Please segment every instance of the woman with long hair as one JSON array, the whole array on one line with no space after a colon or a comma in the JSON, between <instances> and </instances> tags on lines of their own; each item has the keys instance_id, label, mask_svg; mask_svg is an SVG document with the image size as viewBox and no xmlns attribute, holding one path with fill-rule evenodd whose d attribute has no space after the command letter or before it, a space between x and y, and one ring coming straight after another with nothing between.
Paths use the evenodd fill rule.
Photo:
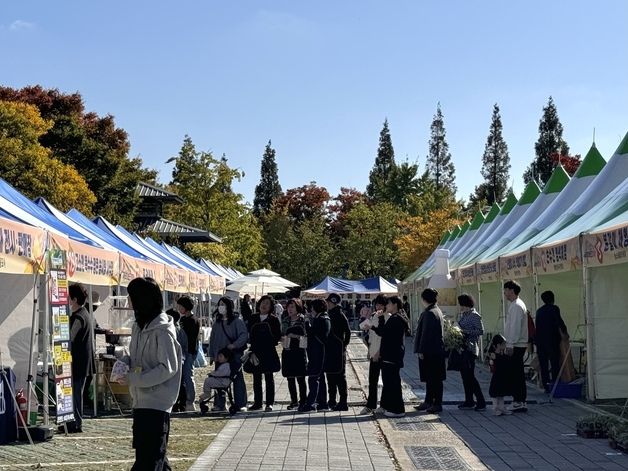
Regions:
<instances>
[{"instance_id":1,"label":"woman with long hair","mask_svg":"<svg viewBox=\"0 0 628 471\"><path fill-rule=\"evenodd\" d=\"M438 413L442 411L443 385L446 376L444 339L443 338L444 320L442 312L437 304L438 293L435 289L427 288L421 294L424 310L420 315L415 338L414 353L418 354L419 364L420 380L426 383L426 393L424 403L414 407L420 411L426 411L430 413Z\"/></svg>"},{"instance_id":2,"label":"woman with long hair","mask_svg":"<svg viewBox=\"0 0 628 471\"><path fill-rule=\"evenodd\" d=\"M151 278L136 278L129 283L127 288L130 306L134 312L136 321L133 326L130 347L130 355L124 359L129 367L129 374L120 382L128 384L133 404L133 445L136 455L136 461L131 469L136 471L171 469L166 455L170 425L170 414L179 392L182 368L182 350L177 340L175 327L172 318L163 312L163 300L161 291L156 281Z\"/></svg>"},{"instance_id":3,"label":"woman with long hair","mask_svg":"<svg viewBox=\"0 0 628 471\"><path fill-rule=\"evenodd\" d=\"M214 322L210 336L208 353L210 365L216 360L219 352L225 348L231 351L232 357L230 364L231 371L241 371L234 379L233 385L234 389L234 406L236 411L241 411L246 407L247 399L246 387L241 369L241 357L247 346L248 334L246 326L243 320L234 309L234 302L229 297L221 297L218 302L214 316ZM221 412L225 410L225 397L224 392L218 392L215 397L212 411Z\"/></svg>"},{"instance_id":4,"label":"woman with long hair","mask_svg":"<svg viewBox=\"0 0 628 471\"><path fill-rule=\"evenodd\" d=\"M287 319L288 325L284 335L286 339L282 353L282 375L287 378L288 386L291 402L287 409L290 410L296 409L306 403L307 397L306 381L305 379L307 366L305 318L303 305L301 300L297 298L293 298L287 302L286 309L288 315ZM297 397L297 382L298 384L299 393Z\"/></svg>"},{"instance_id":5,"label":"woman with long hair","mask_svg":"<svg viewBox=\"0 0 628 471\"><path fill-rule=\"evenodd\" d=\"M249 328L250 344L250 351L258 360L258 364L252 367L253 380L254 396L254 401L249 410L261 410L263 393L262 384L262 376L264 377L266 389L266 412L273 411L275 395L274 373L281 369L279 357L275 348L281 338L281 324L275 313L275 300L270 296L266 295L261 297L257 304L257 312L252 316Z\"/></svg>"}]
</instances>

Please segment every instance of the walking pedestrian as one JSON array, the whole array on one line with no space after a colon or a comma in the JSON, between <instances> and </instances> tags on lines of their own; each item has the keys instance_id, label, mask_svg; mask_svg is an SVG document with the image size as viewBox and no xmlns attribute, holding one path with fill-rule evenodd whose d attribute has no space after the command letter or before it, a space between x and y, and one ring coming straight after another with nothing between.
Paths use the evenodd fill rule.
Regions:
<instances>
[{"instance_id":1,"label":"walking pedestrian","mask_svg":"<svg viewBox=\"0 0 628 471\"><path fill-rule=\"evenodd\" d=\"M493 401L494 414L497 416L513 414L505 406L504 397L512 394L512 389L510 383L510 367L511 359L505 354L506 346L506 339L501 335L497 334L493 338L489 347L489 363L492 374L489 390L489 394Z\"/></svg>"},{"instance_id":2,"label":"walking pedestrian","mask_svg":"<svg viewBox=\"0 0 628 471\"><path fill-rule=\"evenodd\" d=\"M196 411L195 405L196 393L194 378L194 362L198 353L200 322L193 312L194 306L194 302L191 297L184 295L177 299L177 308L181 316L180 322L182 329L186 332L188 346L183 367L183 379L187 396L186 411Z\"/></svg>"},{"instance_id":3,"label":"walking pedestrian","mask_svg":"<svg viewBox=\"0 0 628 471\"><path fill-rule=\"evenodd\" d=\"M304 312L302 301L296 297L288 301L286 308L288 315L288 326L285 332L285 339L284 348L282 352L282 375L287 378L288 385L291 401L287 409L292 410L304 405L307 400L307 391L305 378L307 371L306 336ZM297 396L297 383L299 391Z\"/></svg>"},{"instance_id":4,"label":"walking pedestrian","mask_svg":"<svg viewBox=\"0 0 628 471\"><path fill-rule=\"evenodd\" d=\"M245 323L235 310L233 301L227 297L223 297L218 301L215 321L210 336L208 353L210 364L216 361L219 352L224 349L228 349L232 353L230 361L230 371L240 371L233 379L234 405L236 411L244 411L247 403L247 393L246 386L241 368L242 363L241 358L247 346L248 332ZM224 391L218 391L214 399L214 404L212 411L222 411L226 410Z\"/></svg>"},{"instance_id":5,"label":"walking pedestrian","mask_svg":"<svg viewBox=\"0 0 628 471\"><path fill-rule=\"evenodd\" d=\"M380 356L383 386L381 400L381 406L386 417L401 417L405 416L400 374L400 369L403 368L405 351L404 340L409 321L404 312L402 301L397 296L389 297L385 313L381 312L377 313L378 324L370 328L381 337ZM385 314L389 315L388 321L385 318Z\"/></svg>"},{"instance_id":6,"label":"walking pedestrian","mask_svg":"<svg viewBox=\"0 0 628 471\"><path fill-rule=\"evenodd\" d=\"M378 397L378 386L381 370L381 357L380 352L381 342L381 338L376 331L371 327L379 325L380 313L384 319L385 323L391 315L385 311L389 300L385 296L380 294L374 299L375 312L369 315L360 325L366 333L366 339L368 346L369 368L369 391L366 406L362 409L361 414L368 414L374 412L377 407Z\"/></svg>"},{"instance_id":7,"label":"walking pedestrian","mask_svg":"<svg viewBox=\"0 0 628 471\"><path fill-rule=\"evenodd\" d=\"M257 313L252 316L249 334L250 342L250 350L259 359L259 364L254 367L253 374L254 401L249 410L261 410L263 401L262 376L264 377L266 392L266 406L265 411L269 412L273 410L275 395L274 373L281 370L279 357L276 350L276 346L281 338L281 322L275 314L275 301L271 296L265 295L260 298L257 305Z\"/></svg>"},{"instance_id":8,"label":"walking pedestrian","mask_svg":"<svg viewBox=\"0 0 628 471\"><path fill-rule=\"evenodd\" d=\"M541 294L541 298L544 303L536 312L536 331L535 340L542 381L545 391L549 393L551 389L549 385L559 380L558 376L560 371L560 346L563 336L568 336L566 326L561 316L560 309L555 303L555 294L551 291L546 291ZM551 368L551 378L548 366L548 361Z\"/></svg>"},{"instance_id":9,"label":"walking pedestrian","mask_svg":"<svg viewBox=\"0 0 628 471\"><path fill-rule=\"evenodd\" d=\"M188 346L187 339L187 335L181 327L179 323L181 316L177 310L173 309L167 309L166 314L172 317L175 328L177 340L183 352L187 352ZM185 384L182 377L178 396L171 412L186 412L187 396L185 388ZM181 368L183 368L184 359L182 358Z\"/></svg>"},{"instance_id":10,"label":"walking pedestrian","mask_svg":"<svg viewBox=\"0 0 628 471\"><path fill-rule=\"evenodd\" d=\"M519 297L521 290L520 285L511 279L503 284L505 298L510 302L506 318L505 331L505 336L507 344L505 352L507 356L511 356L511 378L513 401L510 410L514 412L527 412L526 400L527 392L524 365L524 358L528 343L528 320L526 304Z\"/></svg>"},{"instance_id":11,"label":"walking pedestrian","mask_svg":"<svg viewBox=\"0 0 628 471\"><path fill-rule=\"evenodd\" d=\"M307 367L308 383L309 392L306 404L298 408L300 412L308 412L316 410L328 410L327 389L324 370L326 351L326 347L331 328L331 322L326 311L326 302L320 299L312 301L311 306L310 318L305 323L307 338L307 349L308 363Z\"/></svg>"},{"instance_id":12,"label":"walking pedestrian","mask_svg":"<svg viewBox=\"0 0 628 471\"><path fill-rule=\"evenodd\" d=\"M128 284L129 305L134 311L136 321L133 325L130 347L130 356L123 359L129 367L129 374L119 382L128 384L133 404L133 446L136 458L131 471L162 470L171 470L166 456L170 427L170 414L179 392L182 370L181 366L183 353L176 337L176 332L172 318L163 312L163 300L161 291L156 281L151 278L136 278Z\"/></svg>"},{"instance_id":13,"label":"walking pedestrian","mask_svg":"<svg viewBox=\"0 0 628 471\"><path fill-rule=\"evenodd\" d=\"M245 294L243 298L240 303L240 312L242 319L247 327L248 329L248 325L253 312L251 301L251 298L249 294Z\"/></svg>"},{"instance_id":14,"label":"walking pedestrian","mask_svg":"<svg viewBox=\"0 0 628 471\"><path fill-rule=\"evenodd\" d=\"M426 395L423 403L414 408L420 411L425 411L429 413L438 413L442 411L443 383L446 377L445 358L445 350L443 337L444 321L443 315L437 304L438 293L435 289L427 288L422 292L421 297L424 310L420 315L414 342L414 353L418 354L419 364L420 380L426 383Z\"/></svg>"},{"instance_id":15,"label":"walking pedestrian","mask_svg":"<svg viewBox=\"0 0 628 471\"><path fill-rule=\"evenodd\" d=\"M331 331L327 341L325 359L325 371L327 375L328 391L329 395L328 404L330 408L336 411L348 411L348 390L346 378L346 349L349 344L351 332L347 318L343 313L340 307L341 298L338 294L332 293L326 299L329 316L331 324ZM338 393L338 402L336 402L336 393Z\"/></svg>"},{"instance_id":16,"label":"walking pedestrian","mask_svg":"<svg viewBox=\"0 0 628 471\"><path fill-rule=\"evenodd\" d=\"M465 347L462 353L462 360L460 371L462 381L465 393L465 401L457 407L463 410L473 409L476 411L484 411L486 408L486 402L478 381L475 376L475 363L480 353L479 340L484 333L484 329L481 316L475 309L475 301L471 295L465 293L457 297L461 312L460 318L458 324L464 336L465 343Z\"/></svg>"}]
</instances>

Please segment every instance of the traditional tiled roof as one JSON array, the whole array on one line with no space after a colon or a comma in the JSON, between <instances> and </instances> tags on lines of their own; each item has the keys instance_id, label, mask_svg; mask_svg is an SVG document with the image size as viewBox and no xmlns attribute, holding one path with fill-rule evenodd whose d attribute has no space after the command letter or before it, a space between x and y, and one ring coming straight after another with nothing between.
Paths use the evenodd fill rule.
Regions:
<instances>
[{"instance_id":1,"label":"traditional tiled roof","mask_svg":"<svg viewBox=\"0 0 628 471\"><path fill-rule=\"evenodd\" d=\"M183 242L214 242L221 243L222 239L216 235L209 231L189 226L162 218L151 221L145 221L143 225L140 229L142 231L153 232L158 234L163 237L177 237Z\"/></svg>"},{"instance_id":2,"label":"traditional tiled roof","mask_svg":"<svg viewBox=\"0 0 628 471\"><path fill-rule=\"evenodd\" d=\"M139 196L142 197L158 198L164 201L183 203L183 199L177 195L164 189L158 187L144 182L139 182L137 186L137 191Z\"/></svg>"}]
</instances>

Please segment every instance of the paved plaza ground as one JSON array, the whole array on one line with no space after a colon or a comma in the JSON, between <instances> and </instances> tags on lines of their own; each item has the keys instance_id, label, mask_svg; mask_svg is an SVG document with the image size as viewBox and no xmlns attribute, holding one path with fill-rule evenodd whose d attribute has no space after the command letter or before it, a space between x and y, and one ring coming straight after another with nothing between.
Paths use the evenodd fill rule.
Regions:
<instances>
[{"instance_id":1,"label":"paved plaza ground","mask_svg":"<svg viewBox=\"0 0 628 471\"><path fill-rule=\"evenodd\" d=\"M424 394L423 384L418 381L418 366L408 338L406 362L402 375L407 414L403 419L388 419L383 416L360 415L368 385L367 349L359 338L353 336L349 349L348 375L350 411L301 414L286 410L289 400L286 381L280 374L276 374L277 402L274 412L247 412L231 418L221 415L173 414L169 455L174 470L332 470L336 471L399 470L543 470L628 470L628 456L610 449L606 440L585 440L575 435L575 422L578 417L590 413L583 404L575 401L559 400L549 403L546 395L532 387L528 387L529 413L496 418L490 409L484 412L457 410L457 404L464 398L459 372L449 372L445 387L445 410L439 415L420 414L412 408ZM129 470L133 462L131 443L131 419L126 416L85 420L85 433L79 436L56 436L52 441L31 447L25 444L0 447L0 471L9 469L100 470ZM477 375L484 389L488 391L489 373L481 367ZM203 371L198 371L197 382L202 382Z\"/></svg>"}]
</instances>

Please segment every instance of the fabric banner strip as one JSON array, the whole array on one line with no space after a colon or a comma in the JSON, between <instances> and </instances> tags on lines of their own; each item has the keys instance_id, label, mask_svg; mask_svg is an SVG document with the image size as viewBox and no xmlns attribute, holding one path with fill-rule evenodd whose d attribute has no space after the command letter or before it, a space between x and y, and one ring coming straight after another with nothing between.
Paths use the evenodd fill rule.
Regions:
<instances>
[{"instance_id":1,"label":"fabric banner strip","mask_svg":"<svg viewBox=\"0 0 628 471\"><path fill-rule=\"evenodd\" d=\"M475 264L470 266L459 269L459 275L458 275L461 285L466 285L475 284L477 280L476 279L476 268Z\"/></svg>"},{"instance_id":2,"label":"fabric banner strip","mask_svg":"<svg viewBox=\"0 0 628 471\"><path fill-rule=\"evenodd\" d=\"M480 264L479 262L477 265L477 275L480 282L484 283L498 281L499 277L497 260L494 261Z\"/></svg>"},{"instance_id":3,"label":"fabric banner strip","mask_svg":"<svg viewBox=\"0 0 628 471\"><path fill-rule=\"evenodd\" d=\"M558 273L567 271L580 270L582 267L582 261L579 254L579 242L578 238L574 238L550 245L533 248L534 266L538 274L545 274Z\"/></svg>"},{"instance_id":4,"label":"fabric banner strip","mask_svg":"<svg viewBox=\"0 0 628 471\"><path fill-rule=\"evenodd\" d=\"M531 276L532 272L532 263L530 253L530 251L526 251L521 253L509 256L501 257L499 258L500 263L501 277L503 279L513 279Z\"/></svg>"},{"instance_id":5,"label":"fabric banner strip","mask_svg":"<svg viewBox=\"0 0 628 471\"><path fill-rule=\"evenodd\" d=\"M92 285L109 286L117 284L117 278L119 271L119 253L94 247L51 233L50 238L51 247L61 249L67 251L67 270L68 280Z\"/></svg>"},{"instance_id":6,"label":"fabric banner strip","mask_svg":"<svg viewBox=\"0 0 628 471\"><path fill-rule=\"evenodd\" d=\"M585 266L590 267L599 267L628 262L628 223L614 228L610 228L603 232L589 234L583 235L583 253Z\"/></svg>"},{"instance_id":7,"label":"fabric banner strip","mask_svg":"<svg viewBox=\"0 0 628 471\"><path fill-rule=\"evenodd\" d=\"M38 269L42 270L44 266L46 233L41 229L30 226L13 221L4 218L0 218L0 273L13 274L32 274Z\"/></svg>"}]
</instances>

